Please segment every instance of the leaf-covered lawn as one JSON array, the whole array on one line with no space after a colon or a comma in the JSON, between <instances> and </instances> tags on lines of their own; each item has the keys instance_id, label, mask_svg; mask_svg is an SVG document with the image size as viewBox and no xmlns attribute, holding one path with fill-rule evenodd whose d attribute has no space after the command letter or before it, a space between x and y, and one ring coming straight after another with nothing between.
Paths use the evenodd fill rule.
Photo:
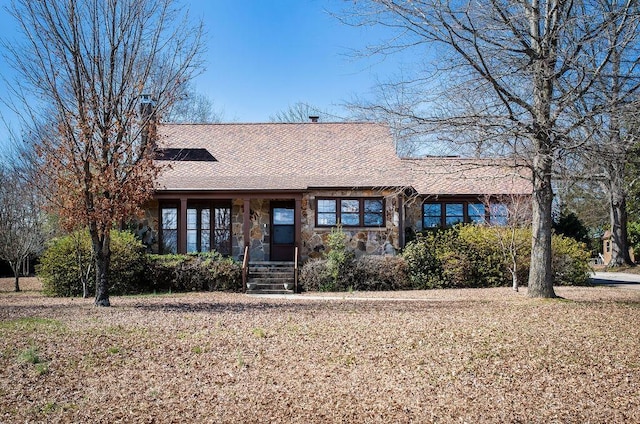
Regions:
<instances>
[{"instance_id":1,"label":"leaf-covered lawn","mask_svg":"<svg viewBox=\"0 0 640 424\"><path fill-rule=\"evenodd\" d=\"M91 299L44 298L36 292L10 293L11 284L0 284L0 422L381 422L528 422L640 422L640 292L613 288L556 288L564 300L532 300L507 288L379 293L333 294L336 298L268 299L223 293L202 293L112 298L113 308L93 308ZM366 296L376 300L353 300Z\"/></svg>"}]
</instances>

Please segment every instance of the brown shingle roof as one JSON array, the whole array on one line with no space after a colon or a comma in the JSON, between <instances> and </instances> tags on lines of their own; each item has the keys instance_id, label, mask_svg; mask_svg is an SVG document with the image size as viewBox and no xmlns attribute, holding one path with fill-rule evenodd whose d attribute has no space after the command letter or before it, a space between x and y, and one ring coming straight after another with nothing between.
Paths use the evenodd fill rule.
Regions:
<instances>
[{"instance_id":1,"label":"brown shingle roof","mask_svg":"<svg viewBox=\"0 0 640 424\"><path fill-rule=\"evenodd\" d=\"M487 159L471 159L432 157L420 159L403 159L404 167L411 170L412 178L412 187L421 195L475 195L494 194L509 195L532 194L532 185L526 169L515 165L514 161Z\"/></svg>"},{"instance_id":2,"label":"brown shingle roof","mask_svg":"<svg viewBox=\"0 0 640 424\"><path fill-rule=\"evenodd\" d=\"M304 190L309 188L406 187L412 186L418 193L428 195L461 194L498 194L531 193L530 182L514 177L517 173L510 167L483 166L491 161L448 158L434 158L402 160L397 157L392 137L387 126L374 123L267 123L263 124L163 124L158 127L160 148L206 148L215 158L216 162L170 161L171 167L161 174L158 184L160 190L196 190L219 191L242 190Z\"/></svg>"},{"instance_id":3,"label":"brown shingle roof","mask_svg":"<svg viewBox=\"0 0 640 424\"><path fill-rule=\"evenodd\" d=\"M164 171L159 180L159 186L167 189L204 190L301 190L311 187L362 187L403 185L400 173L400 161L396 155L389 129L384 125L369 123L270 123L263 124L164 124L159 126L159 146L165 148L205 148L216 158L217 162L172 161L171 169Z\"/></svg>"}]
</instances>

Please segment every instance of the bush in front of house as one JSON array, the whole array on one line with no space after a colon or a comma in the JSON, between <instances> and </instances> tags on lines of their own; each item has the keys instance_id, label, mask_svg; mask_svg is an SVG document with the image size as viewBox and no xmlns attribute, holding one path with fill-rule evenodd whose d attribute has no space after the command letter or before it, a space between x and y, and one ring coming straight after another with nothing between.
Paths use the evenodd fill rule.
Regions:
<instances>
[{"instance_id":1,"label":"bush in front of house","mask_svg":"<svg viewBox=\"0 0 640 424\"><path fill-rule=\"evenodd\" d=\"M353 290L364 291L378 291L401 290L411 288L407 272L407 266L406 262L403 258L395 256L387 256L372 255L361 257L352 261L349 268L349 273L347 283L347 287L352 287Z\"/></svg>"},{"instance_id":2,"label":"bush in front of house","mask_svg":"<svg viewBox=\"0 0 640 424\"><path fill-rule=\"evenodd\" d=\"M326 259L311 259L306 261L299 271L299 282L303 291L335 291L346 290L346 286L340 287L342 286L333 279L328 268Z\"/></svg>"},{"instance_id":3,"label":"bush in front of house","mask_svg":"<svg viewBox=\"0 0 640 424\"><path fill-rule=\"evenodd\" d=\"M226 258L216 252L181 255L148 255L146 263L146 273L148 280L148 285L152 291L175 291L179 292L192 291L242 291L242 280L241 265L231 258Z\"/></svg>"},{"instance_id":4,"label":"bush in front of house","mask_svg":"<svg viewBox=\"0 0 640 424\"><path fill-rule=\"evenodd\" d=\"M350 290L367 291L401 290L410 288L410 281L407 274L407 268L405 260L399 257L371 255L357 258L352 256L346 261L341 264L339 273L334 273L329 259L316 259L308 260L302 267L299 275L301 287L307 291L346 291Z\"/></svg>"},{"instance_id":5,"label":"bush in front of house","mask_svg":"<svg viewBox=\"0 0 640 424\"><path fill-rule=\"evenodd\" d=\"M529 271L531 230L468 225L464 225L441 231L429 232L420 236L406 246L402 254L407 262L408 272L413 288L419 289L426 288L493 287L511 285L511 248L516 250L516 274L521 285L526 285ZM554 285L587 285L590 269L588 263L589 253L584 244L564 236L554 235L552 240Z\"/></svg>"},{"instance_id":6,"label":"bush in front of house","mask_svg":"<svg viewBox=\"0 0 640 424\"><path fill-rule=\"evenodd\" d=\"M302 268L299 275L302 288L308 291L345 291L349 290L368 291L397 290L409 287L406 262L401 258L375 255L356 258L353 252L346 248L346 235L342 230L341 226L332 229L328 237L328 244L329 250L325 259L318 259L307 261Z\"/></svg>"},{"instance_id":7,"label":"bush in front of house","mask_svg":"<svg viewBox=\"0 0 640 424\"><path fill-rule=\"evenodd\" d=\"M88 231L76 231L74 233L51 240L41 258L36 270L43 283L43 293L48 296L70 297L83 295L83 285L86 285L86 292L90 297L95 291L95 266L93 261L91 241ZM145 290L143 274L144 270L144 245L129 232L113 230L111 234L111 264L109 272L109 292L115 295L137 293Z\"/></svg>"}]
</instances>

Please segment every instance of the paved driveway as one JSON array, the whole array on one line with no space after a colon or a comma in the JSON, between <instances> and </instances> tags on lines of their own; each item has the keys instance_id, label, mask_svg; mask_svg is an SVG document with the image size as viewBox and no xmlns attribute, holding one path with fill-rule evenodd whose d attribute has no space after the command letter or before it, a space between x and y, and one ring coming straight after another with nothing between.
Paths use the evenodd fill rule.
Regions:
<instances>
[{"instance_id":1,"label":"paved driveway","mask_svg":"<svg viewBox=\"0 0 640 424\"><path fill-rule=\"evenodd\" d=\"M595 272L591 278L591 283L598 285L606 285L608 286L640 290L640 275L620 272Z\"/></svg>"}]
</instances>

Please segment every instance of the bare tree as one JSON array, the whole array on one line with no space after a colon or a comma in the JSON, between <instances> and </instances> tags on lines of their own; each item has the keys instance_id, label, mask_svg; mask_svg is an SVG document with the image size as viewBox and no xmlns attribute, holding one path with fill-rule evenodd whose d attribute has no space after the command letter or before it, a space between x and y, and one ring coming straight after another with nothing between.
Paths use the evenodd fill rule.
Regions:
<instances>
[{"instance_id":1,"label":"bare tree","mask_svg":"<svg viewBox=\"0 0 640 424\"><path fill-rule=\"evenodd\" d=\"M387 54L416 48L437 53L427 65L425 75L408 81L412 86L425 93L423 102L416 105L406 117L423 127L423 132L437 134L436 143L466 144L479 134L491 147L490 151L524 159L531 170L533 182L532 203L532 245L528 295L534 297L554 297L551 250L553 185L554 161L566 151L582 147L573 137L587 118L573 113L575 104L588 97L597 89L595 84L612 57L612 49L601 42L604 33L625 30L631 21L635 20L636 6L634 1L611 4L620 19L613 19L609 13L603 13L602 4L593 1L529 0L477 2L466 1L454 2L438 0L371 0L358 3L352 14L342 18L348 23L358 25L381 25L396 31L391 41L372 50L373 53ZM588 56L596 44L602 49L596 57Z\"/></svg>"},{"instance_id":2,"label":"bare tree","mask_svg":"<svg viewBox=\"0 0 640 424\"><path fill-rule=\"evenodd\" d=\"M525 196L510 195L492 196L486 195L483 202L485 206L490 212L490 217L488 224L493 230L495 236L512 278L512 287L514 291L519 291L519 280L518 276L520 259L520 253L525 247L522 243L523 238L521 234L531 223L531 203Z\"/></svg>"},{"instance_id":3,"label":"bare tree","mask_svg":"<svg viewBox=\"0 0 640 424\"><path fill-rule=\"evenodd\" d=\"M291 105L285 110L280 111L270 116L270 122L287 123L299 123L310 122L311 117L315 117L320 121L326 121L333 120L331 121L342 120L326 111L324 111L316 107L303 102L296 102L295 104Z\"/></svg>"},{"instance_id":4,"label":"bare tree","mask_svg":"<svg viewBox=\"0 0 640 424\"><path fill-rule=\"evenodd\" d=\"M114 224L140 213L140 206L152 193L158 169L153 161L155 135L151 121L159 118L176 101L193 75L200 70L201 25L193 25L171 0L84 0L70 1L14 0L9 11L18 23L23 38L5 44L8 60L19 76L11 87L15 108L22 118L26 133L35 140L42 173L50 185L49 206L60 218L65 228L76 228L79 223L88 227L95 257L96 286L95 305L109 306L110 231ZM155 113L149 113L153 102ZM139 112L141 100L145 103Z\"/></svg>"},{"instance_id":5,"label":"bare tree","mask_svg":"<svg viewBox=\"0 0 640 424\"><path fill-rule=\"evenodd\" d=\"M15 291L20 292L19 279L21 272L21 265L32 256L36 255L42 251L45 241L45 229L46 219L41 207L42 202L37 193L30 189L19 168L9 167L0 163L0 258L8 262L14 274L15 280Z\"/></svg>"},{"instance_id":6,"label":"bare tree","mask_svg":"<svg viewBox=\"0 0 640 424\"><path fill-rule=\"evenodd\" d=\"M639 10L636 3L636 16L620 13L620 7L615 3L604 0L600 0L600 9L614 24L605 28L599 44L593 46L589 56L593 58L592 68L598 65L596 59L603 48L610 53L610 59L605 65L594 85L597 89L591 98L587 98L578 104L577 113L589 118L585 124L585 132L589 143L580 153L589 177L594 178L600 183L608 201L611 233L611 260L608 266L634 265L629 254L629 244L627 238L627 197L629 162L634 159L631 153L638 142L638 124L640 101L640 34ZM593 161L594 157L601 159Z\"/></svg>"},{"instance_id":7,"label":"bare tree","mask_svg":"<svg viewBox=\"0 0 640 424\"><path fill-rule=\"evenodd\" d=\"M184 93L179 98L167 111L163 117L163 122L178 123L218 123L222 122L223 116L223 112L214 108L214 102L204 94L197 92L190 83L184 89Z\"/></svg>"}]
</instances>

